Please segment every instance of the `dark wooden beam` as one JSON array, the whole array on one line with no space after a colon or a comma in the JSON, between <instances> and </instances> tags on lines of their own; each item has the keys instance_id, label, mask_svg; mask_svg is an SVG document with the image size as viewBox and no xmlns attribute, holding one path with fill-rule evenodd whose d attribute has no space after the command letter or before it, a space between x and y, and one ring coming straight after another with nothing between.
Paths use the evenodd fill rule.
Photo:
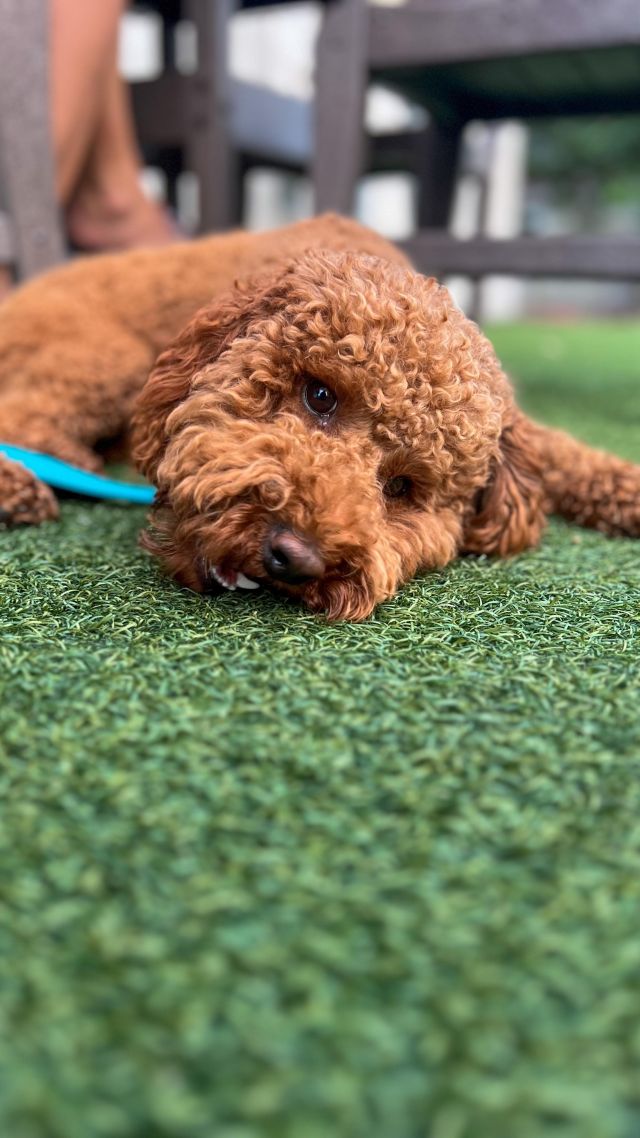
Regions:
<instances>
[{"instance_id":1,"label":"dark wooden beam","mask_svg":"<svg viewBox=\"0 0 640 1138\"><path fill-rule=\"evenodd\" d=\"M367 48L367 32L370 15L367 0L337 0L327 6L316 54L315 136L314 147L313 178L315 193L315 207L317 211L334 210L347 214L352 211L355 185L366 165L367 143L363 122L368 71Z\"/></svg>"},{"instance_id":2,"label":"dark wooden beam","mask_svg":"<svg viewBox=\"0 0 640 1138\"><path fill-rule=\"evenodd\" d=\"M523 237L506 240L483 238L460 240L436 230L423 230L401 244L416 265L421 271L440 276L447 274L462 274L477 278L493 274L535 277L573 277L618 280L640 280L640 237L581 236L571 237Z\"/></svg>"},{"instance_id":3,"label":"dark wooden beam","mask_svg":"<svg viewBox=\"0 0 640 1138\"><path fill-rule=\"evenodd\" d=\"M420 66L541 53L609 47L640 43L640 3L635 0L531 0L526 4L512 0L494 0L490 3L469 4L454 0L434 6L429 0L412 0L401 7L371 7L369 60L372 66L416 65Z\"/></svg>"}]
</instances>

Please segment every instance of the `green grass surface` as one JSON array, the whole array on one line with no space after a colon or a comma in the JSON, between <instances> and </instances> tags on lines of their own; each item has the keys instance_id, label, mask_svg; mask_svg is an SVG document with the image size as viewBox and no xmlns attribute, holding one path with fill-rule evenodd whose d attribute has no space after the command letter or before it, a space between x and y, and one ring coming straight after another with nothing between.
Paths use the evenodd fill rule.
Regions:
<instances>
[{"instance_id":1,"label":"green grass surface","mask_svg":"<svg viewBox=\"0 0 640 1138\"><path fill-rule=\"evenodd\" d=\"M362 626L332 626L265 595L204 601L165 582L135 546L140 510L67 503L61 525L0 535L0 777L0 1135L11 1138L630 1138L640 1132L640 894L639 546L553 525L540 549L505 564L471 559L413 584ZM497 350L522 383L524 403L537 414L640 459L640 328L574 327L496 329Z\"/></svg>"}]
</instances>

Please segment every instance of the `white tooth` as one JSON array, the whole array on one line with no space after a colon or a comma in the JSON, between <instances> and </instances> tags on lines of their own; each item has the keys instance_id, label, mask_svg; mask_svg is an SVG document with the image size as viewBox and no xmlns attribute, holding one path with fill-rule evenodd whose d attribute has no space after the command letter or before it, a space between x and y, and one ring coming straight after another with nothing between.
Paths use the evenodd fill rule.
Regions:
<instances>
[{"instance_id":1,"label":"white tooth","mask_svg":"<svg viewBox=\"0 0 640 1138\"><path fill-rule=\"evenodd\" d=\"M239 572L237 576L237 581L236 583L239 588L253 590L260 587L258 582L248 579L243 573Z\"/></svg>"},{"instance_id":2,"label":"white tooth","mask_svg":"<svg viewBox=\"0 0 640 1138\"><path fill-rule=\"evenodd\" d=\"M225 589L233 591L236 587L234 585L230 585L221 575L218 570L214 565L211 569L212 574L217 582Z\"/></svg>"}]
</instances>

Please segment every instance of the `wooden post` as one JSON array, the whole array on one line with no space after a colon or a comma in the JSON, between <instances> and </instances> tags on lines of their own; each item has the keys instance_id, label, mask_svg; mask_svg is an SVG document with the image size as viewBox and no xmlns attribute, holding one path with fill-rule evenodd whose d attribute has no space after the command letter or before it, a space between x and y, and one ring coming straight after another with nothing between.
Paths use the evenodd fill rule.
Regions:
<instances>
[{"instance_id":1,"label":"wooden post","mask_svg":"<svg viewBox=\"0 0 640 1138\"><path fill-rule=\"evenodd\" d=\"M462 124L442 124L432 117L421 138L417 171L419 182L418 211L418 223L420 228L447 228L450 221L456 178L462 131Z\"/></svg>"},{"instance_id":2,"label":"wooden post","mask_svg":"<svg viewBox=\"0 0 640 1138\"><path fill-rule=\"evenodd\" d=\"M196 72L188 81L186 164L198 177L200 204L200 231L224 229L238 223L241 211L240 175L238 158L232 145L230 126L230 85L227 48L229 21L236 6L233 0L185 0L185 15L196 24L198 41L198 59Z\"/></svg>"},{"instance_id":3,"label":"wooden post","mask_svg":"<svg viewBox=\"0 0 640 1138\"><path fill-rule=\"evenodd\" d=\"M316 109L313 175L316 211L334 210L346 214L352 211L355 186L364 166L366 146L363 120L367 82L368 19L367 0L335 0L327 6L319 39L316 58Z\"/></svg>"}]
</instances>

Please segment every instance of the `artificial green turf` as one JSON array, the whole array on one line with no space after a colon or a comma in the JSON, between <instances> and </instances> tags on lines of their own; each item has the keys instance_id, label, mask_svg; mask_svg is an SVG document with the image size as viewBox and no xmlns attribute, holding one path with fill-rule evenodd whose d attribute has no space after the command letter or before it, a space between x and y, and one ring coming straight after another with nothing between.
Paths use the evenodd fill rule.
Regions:
<instances>
[{"instance_id":1,"label":"artificial green turf","mask_svg":"<svg viewBox=\"0 0 640 1138\"><path fill-rule=\"evenodd\" d=\"M135 545L140 510L67 503L61 524L0 536L1 791L0 876L0 1136L8 1138L625 1138L640 1133L640 721L638 713L640 546L553 525L539 550L505 563L469 559L409 586L365 625L331 625L265 595L201 600L164 581ZM499 328L495 338L504 361L523 380L525 404L536 413L640 459L640 328L629 327Z\"/></svg>"}]
</instances>

